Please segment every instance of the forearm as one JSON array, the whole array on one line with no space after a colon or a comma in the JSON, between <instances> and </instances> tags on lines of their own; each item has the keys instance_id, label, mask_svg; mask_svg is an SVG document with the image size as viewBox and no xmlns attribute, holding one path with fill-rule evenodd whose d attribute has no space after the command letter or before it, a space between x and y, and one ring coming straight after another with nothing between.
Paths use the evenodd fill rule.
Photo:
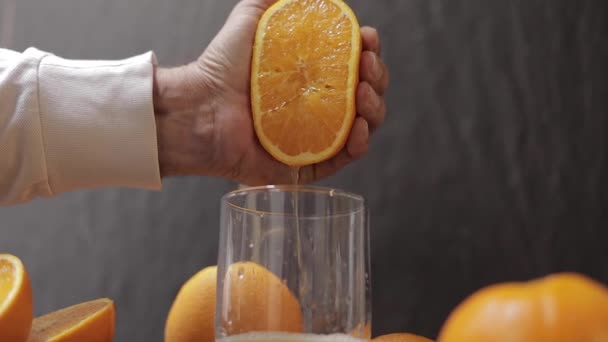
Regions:
<instances>
[{"instance_id":1,"label":"forearm","mask_svg":"<svg viewBox=\"0 0 608 342\"><path fill-rule=\"evenodd\" d=\"M85 61L67 60L36 50L32 49L23 54L3 50L3 58L0 63L0 154L0 205L9 205L27 201L40 196L50 196L71 190L100 187L128 187L154 189L160 188L152 95L153 57L151 53L120 61Z\"/></svg>"},{"instance_id":2,"label":"forearm","mask_svg":"<svg viewBox=\"0 0 608 342\"><path fill-rule=\"evenodd\" d=\"M52 192L48 179L44 156L45 154L41 119L39 114L37 70L40 57L37 53L31 51L22 54L12 51L0 49L0 205L15 204L29 200L33 194L40 196L51 196Z\"/></svg>"}]
</instances>

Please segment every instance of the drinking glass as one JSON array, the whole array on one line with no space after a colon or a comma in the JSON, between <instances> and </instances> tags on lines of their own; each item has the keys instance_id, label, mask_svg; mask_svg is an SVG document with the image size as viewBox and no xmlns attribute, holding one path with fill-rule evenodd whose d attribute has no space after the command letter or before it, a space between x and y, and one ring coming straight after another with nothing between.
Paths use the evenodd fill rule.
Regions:
<instances>
[{"instance_id":1,"label":"drinking glass","mask_svg":"<svg viewBox=\"0 0 608 342\"><path fill-rule=\"evenodd\" d=\"M238 190L223 196L222 201L220 241L219 249L216 318L216 341L294 341L361 341L370 339L371 318L369 241L368 218L364 200L361 196L329 188L294 186L268 186Z\"/></svg>"}]
</instances>

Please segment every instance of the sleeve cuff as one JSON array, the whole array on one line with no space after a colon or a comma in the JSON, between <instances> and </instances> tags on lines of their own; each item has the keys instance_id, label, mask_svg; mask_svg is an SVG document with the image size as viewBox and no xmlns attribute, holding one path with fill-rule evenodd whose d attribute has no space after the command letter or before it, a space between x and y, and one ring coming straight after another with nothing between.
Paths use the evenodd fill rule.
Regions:
<instances>
[{"instance_id":1,"label":"sleeve cuff","mask_svg":"<svg viewBox=\"0 0 608 342\"><path fill-rule=\"evenodd\" d=\"M161 188L153 102L153 71L156 60L152 51L132 58L116 61L90 61L68 60L47 54L42 57L38 73L39 105L49 184L54 194L77 189L101 187L127 187L157 190Z\"/></svg>"}]
</instances>

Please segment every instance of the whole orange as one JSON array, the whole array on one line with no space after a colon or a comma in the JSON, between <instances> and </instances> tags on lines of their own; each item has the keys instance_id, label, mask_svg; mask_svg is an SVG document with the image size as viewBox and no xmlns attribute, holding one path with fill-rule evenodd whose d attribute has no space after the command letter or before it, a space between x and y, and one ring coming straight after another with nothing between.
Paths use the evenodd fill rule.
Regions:
<instances>
[{"instance_id":1,"label":"whole orange","mask_svg":"<svg viewBox=\"0 0 608 342\"><path fill-rule=\"evenodd\" d=\"M193 276L183 285L174 301L169 313L166 323L165 330L165 342L212 342L215 340L214 319L215 315L216 295L217 267L213 266L204 269L200 271Z\"/></svg>"},{"instance_id":2,"label":"whole orange","mask_svg":"<svg viewBox=\"0 0 608 342\"><path fill-rule=\"evenodd\" d=\"M229 335L242 334L252 332L262 332L269 331L278 332L299 333L303 332L303 318L299 301L279 277L264 267L252 262L238 262L229 266L224 279L222 292L224 297L223 313L221 320L223 327Z\"/></svg>"},{"instance_id":3,"label":"whole orange","mask_svg":"<svg viewBox=\"0 0 608 342\"><path fill-rule=\"evenodd\" d=\"M249 262L239 262L229 266L225 275L223 293L225 299L228 304L225 315L221 321L225 329L230 335L267 330L289 332L302 332L302 320L299 302L279 278L263 266ZM165 327L165 342L215 342L215 324L217 276L217 266L203 269L187 281L180 290L170 310Z\"/></svg>"},{"instance_id":4,"label":"whole orange","mask_svg":"<svg viewBox=\"0 0 608 342\"><path fill-rule=\"evenodd\" d=\"M561 342L608 342L608 289L600 284L586 277L575 274L559 274L525 283L510 283L491 286L481 290L467 299L453 311L441 331L438 342L538 342L542 341Z\"/></svg>"}]
</instances>

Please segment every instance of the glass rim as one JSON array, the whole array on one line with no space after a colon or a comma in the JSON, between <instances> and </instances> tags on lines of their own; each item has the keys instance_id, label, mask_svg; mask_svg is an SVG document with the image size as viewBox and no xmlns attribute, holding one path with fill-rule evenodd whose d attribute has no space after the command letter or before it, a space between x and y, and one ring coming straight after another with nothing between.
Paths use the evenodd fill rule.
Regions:
<instances>
[{"instance_id":1,"label":"glass rim","mask_svg":"<svg viewBox=\"0 0 608 342\"><path fill-rule=\"evenodd\" d=\"M339 213L324 215L301 215L299 219L312 219L331 218L347 216L356 214L366 211L365 198L361 195L335 188L329 187L305 185L267 185L263 186L256 186L243 188L234 190L223 195L221 199L222 205L226 204L233 209L243 213L268 216L297 216L294 214L273 212L244 207L231 202L231 199L248 194L258 192L263 193L294 192L309 193L326 194L332 197L341 197L350 199L360 204L352 209Z\"/></svg>"}]
</instances>

